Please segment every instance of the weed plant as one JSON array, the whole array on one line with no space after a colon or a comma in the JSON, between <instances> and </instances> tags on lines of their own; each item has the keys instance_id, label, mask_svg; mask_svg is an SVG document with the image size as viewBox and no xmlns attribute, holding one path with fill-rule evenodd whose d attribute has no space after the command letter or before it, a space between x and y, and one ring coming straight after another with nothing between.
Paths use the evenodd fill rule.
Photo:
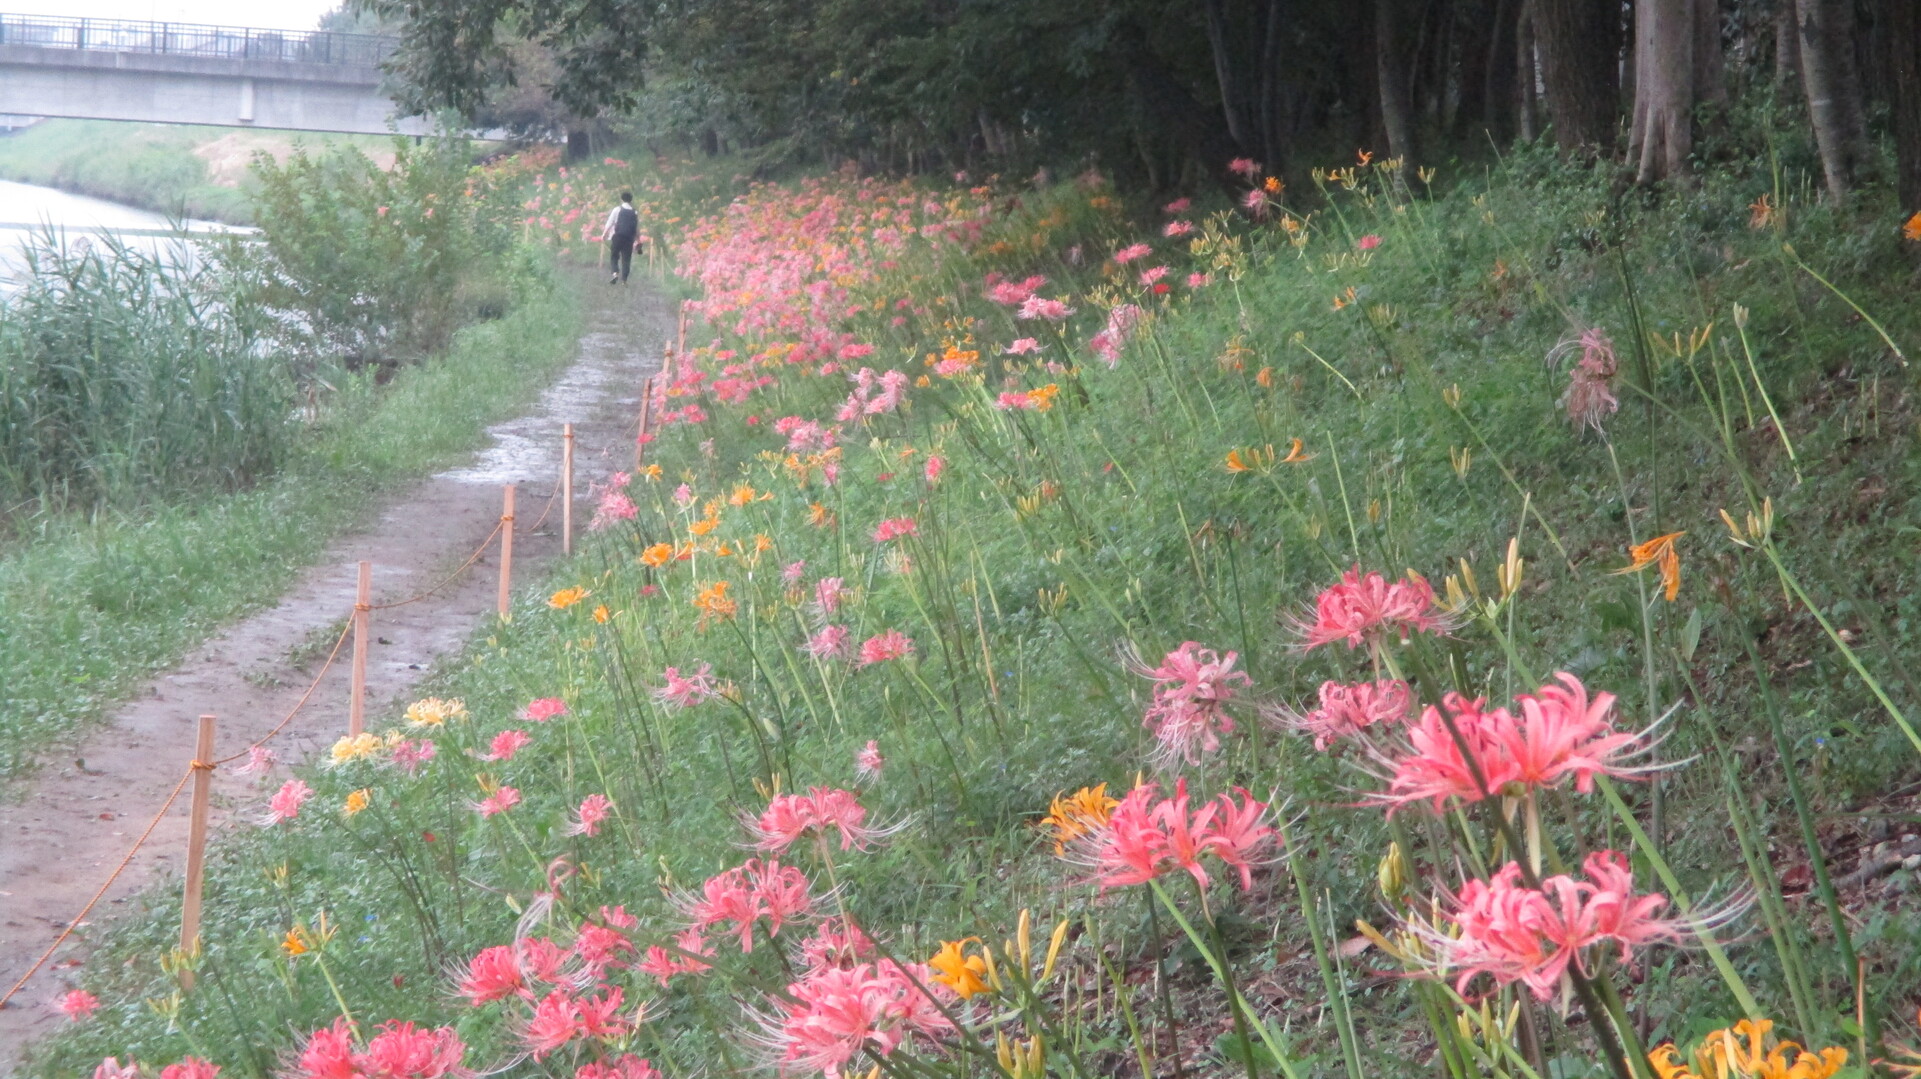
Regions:
<instances>
[{"instance_id":1,"label":"weed plant","mask_svg":"<svg viewBox=\"0 0 1921 1079\"><path fill-rule=\"evenodd\" d=\"M29 240L20 292L0 297L0 503L9 526L23 515L113 502L127 508L187 492L242 489L272 470L285 450L295 387L290 371L260 348L265 321L256 310L227 302L220 274L182 245L151 254L108 237L68 241L50 230Z\"/></svg>"},{"instance_id":2,"label":"weed plant","mask_svg":"<svg viewBox=\"0 0 1921 1079\"><path fill-rule=\"evenodd\" d=\"M1239 210L1174 203L1133 216L1095 174L1056 187L950 189L840 177L754 189L679 233L676 267L695 291L688 354L658 391L647 467L603 479L593 541L408 710L292 778L262 779L264 823L220 848L202 949L172 953L176 901L157 892L81 975L80 1022L38 1052L33 1075L84 1075L109 1054L183 1075L334 1075L333 1068L638 1079L758 1070L899 1077L1176 1075L1833 1075L1904 1056L1920 958L1909 878L1867 870L1880 821L1911 815L1921 699L1902 660L1914 647L1912 424L1906 360L1918 339L1898 221L1861 228L1798 195L1800 181L1726 172L1660 201L1611 198L1602 178L1526 149L1482 183L1411 192L1392 161L1317 171L1314 197L1293 200L1251 166Z\"/></svg>"}]
</instances>

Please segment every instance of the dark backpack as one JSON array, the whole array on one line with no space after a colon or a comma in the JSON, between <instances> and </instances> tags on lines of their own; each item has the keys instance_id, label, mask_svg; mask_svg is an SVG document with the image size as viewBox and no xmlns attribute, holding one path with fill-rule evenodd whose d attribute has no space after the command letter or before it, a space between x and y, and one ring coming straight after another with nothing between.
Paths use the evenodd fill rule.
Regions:
<instances>
[{"instance_id":1,"label":"dark backpack","mask_svg":"<svg viewBox=\"0 0 1921 1079\"><path fill-rule=\"evenodd\" d=\"M631 243L637 235L638 227L638 219L637 212L631 207L623 205L619 208L617 213L613 237L616 242Z\"/></svg>"}]
</instances>

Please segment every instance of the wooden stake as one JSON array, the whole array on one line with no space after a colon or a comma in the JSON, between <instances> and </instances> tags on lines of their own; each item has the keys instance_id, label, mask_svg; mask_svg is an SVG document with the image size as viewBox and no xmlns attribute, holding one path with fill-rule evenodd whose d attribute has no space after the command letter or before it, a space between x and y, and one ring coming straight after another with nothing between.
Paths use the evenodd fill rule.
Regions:
<instances>
[{"instance_id":1,"label":"wooden stake","mask_svg":"<svg viewBox=\"0 0 1921 1079\"><path fill-rule=\"evenodd\" d=\"M675 352L676 360L684 352L687 326L687 311L684 301L679 311L677 335L677 341Z\"/></svg>"},{"instance_id":2,"label":"wooden stake","mask_svg":"<svg viewBox=\"0 0 1921 1079\"><path fill-rule=\"evenodd\" d=\"M182 951L192 952L198 944L203 895L205 850L208 830L216 719L213 714L199 716L196 744L192 763L193 775L190 809L190 825L180 939ZM182 989L192 990L194 978L191 968L181 972Z\"/></svg>"},{"instance_id":3,"label":"wooden stake","mask_svg":"<svg viewBox=\"0 0 1921 1079\"><path fill-rule=\"evenodd\" d=\"M514 484L504 486L504 499L502 516L498 600L498 615L504 619L509 616L512 558L514 530L515 497L516 489Z\"/></svg>"},{"instance_id":4,"label":"wooden stake","mask_svg":"<svg viewBox=\"0 0 1921 1079\"><path fill-rule=\"evenodd\" d=\"M573 544L573 511L574 507L573 482L575 439L572 423L563 424L563 464L562 489L563 513L562 517L563 535L563 554L571 555Z\"/></svg>"},{"instance_id":5,"label":"wooden stake","mask_svg":"<svg viewBox=\"0 0 1921 1079\"><path fill-rule=\"evenodd\" d=\"M370 640L369 633L371 581L371 561L361 561L358 565L356 599L353 614L354 643L351 676L351 696L348 735L357 736L364 732L364 707L366 692L366 669Z\"/></svg>"},{"instance_id":6,"label":"wooden stake","mask_svg":"<svg viewBox=\"0 0 1921 1079\"><path fill-rule=\"evenodd\" d=\"M649 428L653 375L643 379L641 390L641 401L638 433L636 441L634 470L637 475L644 466L645 450Z\"/></svg>"}]
</instances>

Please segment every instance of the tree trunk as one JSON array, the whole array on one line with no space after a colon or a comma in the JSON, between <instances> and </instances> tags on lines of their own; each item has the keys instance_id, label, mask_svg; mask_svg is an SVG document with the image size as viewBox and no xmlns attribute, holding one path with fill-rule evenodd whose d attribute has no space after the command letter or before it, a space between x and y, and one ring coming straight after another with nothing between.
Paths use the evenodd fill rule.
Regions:
<instances>
[{"instance_id":1,"label":"tree trunk","mask_svg":"<svg viewBox=\"0 0 1921 1079\"><path fill-rule=\"evenodd\" d=\"M1721 37L1721 0L1692 0L1694 18L1693 37L1693 80L1696 103L1724 108L1729 100L1725 79L1725 55Z\"/></svg>"},{"instance_id":2,"label":"tree trunk","mask_svg":"<svg viewBox=\"0 0 1921 1079\"><path fill-rule=\"evenodd\" d=\"M1382 125L1387 138L1389 156L1401 160L1403 174L1410 174L1414 166L1414 125L1408 85L1408 57L1400 43L1403 38L1401 5L1392 0L1375 0L1375 51Z\"/></svg>"},{"instance_id":3,"label":"tree trunk","mask_svg":"<svg viewBox=\"0 0 1921 1079\"><path fill-rule=\"evenodd\" d=\"M1511 139L1518 93L1517 62L1520 0L1496 0L1490 27L1492 44L1487 56L1482 95L1483 109L1479 119L1495 145L1504 145Z\"/></svg>"},{"instance_id":4,"label":"tree trunk","mask_svg":"<svg viewBox=\"0 0 1921 1079\"><path fill-rule=\"evenodd\" d=\"M1637 0L1635 15L1635 101L1629 153L1636 166L1638 183L1645 184L1681 175L1687 170L1693 135L1692 113L1695 100L1695 34L1698 24L1694 10L1701 0Z\"/></svg>"},{"instance_id":5,"label":"tree trunk","mask_svg":"<svg viewBox=\"0 0 1921 1079\"><path fill-rule=\"evenodd\" d=\"M1795 0L1774 0L1773 24L1775 43L1774 68L1774 82L1777 94L1786 98L1801 79L1798 23Z\"/></svg>"},{"instance_id":6,"label":"tree trunk","mask_svg":"<svg viewBox=\"0 0 1921 1079\"><path fill-rule=\"evenodd\" d=\"M1844 202L1865 161L1867 151L1858 84L1854 74L1850 0L1796 0L1803 85L1830 196L1838 203Z\"/></svg>"},{"instance_id":7,"label":"tree trunk","mask_svg":"<svg viewBox=\"0 0 1921 1079\"><path fill-rule=\"evenodd\" d=\"M1222 101L1223 118L1229 136L1243 148L1251 148L1249 134L1243 112L1243 96L1233 74L1222 0L1206 0L1204 7L1206 26L1215 73Z\"/></svg>"},{"instance_id":8,"label":"tree trunk","mask_svg":"<svg viewBox=\"0 0 1921 1079\"><path fill-rule=\"evenodd\" d=\"M1887 27L1889 50L1889 76L1892 90L1893 128L1897 166L1897 192L1904 214L1921 213L1921 0L1884 0L1883 16Z\"/></svg>"},{"instance_id":9,"label":"tree trunk","mask_svg":"<svg viewBox=\"0 0 1921 1079\"><path fill-rule=\"evenodd\" d=\"M1516 73L1518 84L1518 120L1521 138L1531 141L1539 136L1538 99L1537 95L1538 77L1537 48L1534 33L1533 0L1520 0L1521 7L1517 29Z\"/></svg>"},{"instance_id":10,"label":"tree trunk","mask_svg":"<svg viewBox=\"0 0 1921 1079\"><path fill-rule=\"evenodd\" d=\"M1281 45L1283 21L1283 0L1268 0L1261 57L1260 123L1261 127L1261 150L1264 160L1272 174L1283 175L1287 163L1285 151L1286 130L1289 114L1283 98L1285 84L1281 72Z\"/></svg>"},{"instance_id":11,"label":"tree trunk","mask_svg":"<svg viewBox=\"0 0 1921 1079\"><path fill-rule=\"evenodd\" d=\"M1451 127L1457 137L1487 123L1487 83L1491 59L1498 56L1502 0L1473 0L1461 6L1456 16L1470 21L1468 31L1458 36L1458 100Z\"/></svg>"},{"instance_id":12,"label":"tree trunk","mask_svg":"<svg viewBox=\"0 0 1921 1079\"><path fill-rule=\"evenodd\" d=\"M1618 5L1607 0L1534 0L1535 35L1539 44L1548 112L1553 122L1557 144L1567 151L1583 153L1607 152L1614 143L1618 116Z\"/></svg>"}]
</instances>

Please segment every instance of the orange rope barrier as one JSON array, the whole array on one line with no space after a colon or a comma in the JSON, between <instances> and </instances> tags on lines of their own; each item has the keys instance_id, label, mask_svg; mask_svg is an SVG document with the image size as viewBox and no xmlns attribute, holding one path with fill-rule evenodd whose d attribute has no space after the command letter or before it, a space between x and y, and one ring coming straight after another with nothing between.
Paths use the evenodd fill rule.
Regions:
<instances>
[{"instance_id":1,"label":"orange rope barrier","mask_svg":"<svg viewBox=\"0 0 1921 1079\"><path fill-rule=\"evenodd\" d=\"M506 523L503 518L487 536L463 564L436 585L405 600L386 603L369 605L368 610L384 610L397 608L419 602L430 597L446 587L472 566L482 557Z\"/></svg>"},{"instance_id":2,"label":"orange rope barrier","mask_svg":"<svg viewBox=\"0 0 1921 1079\"><path fill-rule=\"evenodd\" d=\"M183 774L159 810L151 820L139 838L105 881L76 916L66 924L54 941L0 999L0 1007L4 1007L46 963L90 913L128 866L176 801L196 769L212 767L196 761Z\"/></svg>"},{"instance_id":3,"label":"orange rope barrier","mask_svg":"<svg viewBox=\"0 0 1921 1079\"><path fill-rule=\"evenodd\" d=\"M58 936L23 975L0 998L0 1008L4 1008L43 967L86 918L125 871L176 802L195 772L216 770L220 766L247 756L280 734L307 704L334 663L352 632L352 623L349 619L313 680L289 712L271 730L239 752L210 762L193 760L135 842L112 872L74 918L67 922ZM394 609L427 599L451 583L480 559L502 530L514 519L510 516L504 516L464 563L436 585L406 600L381 604L353 604L353 611ZM530 533L546 520L559 494L556 486Z\"/></svg>"}]
</instances>

